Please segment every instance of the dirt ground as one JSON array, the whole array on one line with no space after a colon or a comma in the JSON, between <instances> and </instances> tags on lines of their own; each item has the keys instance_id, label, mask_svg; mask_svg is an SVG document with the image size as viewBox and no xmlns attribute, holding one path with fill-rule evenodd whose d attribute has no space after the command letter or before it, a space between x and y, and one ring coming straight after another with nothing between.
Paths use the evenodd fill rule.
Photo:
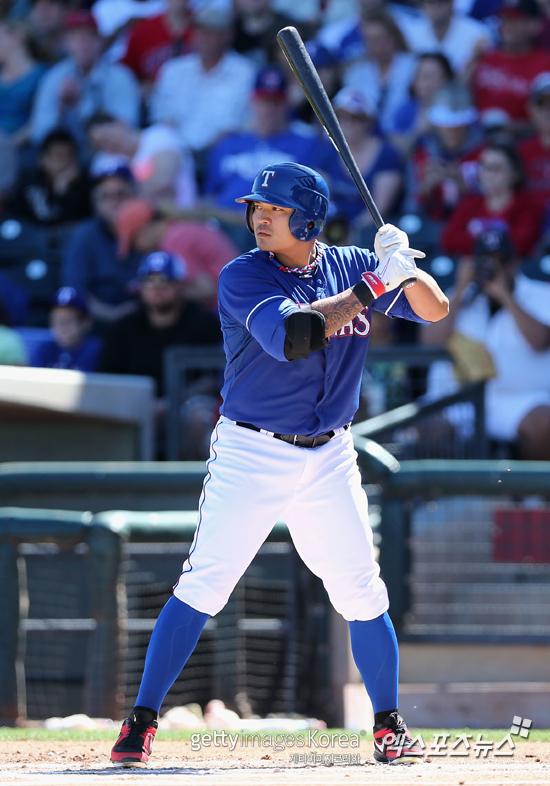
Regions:
<instances>
[{"instance_id":1,"label":"dirt ground","mask_svg":"<svg viewBox=\"0 0 550 786\"><path fill-rule=\"evenodd\" d=\"M334 761L323 759L317 765L291 760L292 751L274 752L238 747L232 753L222 747L191 751L191 742L175 742L156 740L152 761L147 769L118 769L109 764L109 744L104 742L3 742L0 769L0 784L13 784L19 786L60 786L138 783L159 786L177 785L234 786L325 786L364 784L371 786L392 786L396 784L422 784L426 786L479 786L497 784L504 786L550 784L550 743L522 743L517 745L512 756L495 758L492 752L486 758L478 757L471 751L469 757L431 756L426 763L408 766L391 766L375 764L372 759L372 742L363 740L354 753L359 754L360 764L346 764L345 751L334 748L330 754L345 757ZM305 754L322 756L322 751L305 748Z\"/></svg>"}]
</instances>

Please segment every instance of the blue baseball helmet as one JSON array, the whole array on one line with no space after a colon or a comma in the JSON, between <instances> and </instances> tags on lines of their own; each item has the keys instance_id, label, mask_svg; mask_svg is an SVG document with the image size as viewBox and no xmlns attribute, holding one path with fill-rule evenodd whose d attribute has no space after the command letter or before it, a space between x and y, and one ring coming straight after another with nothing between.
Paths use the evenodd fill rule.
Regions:
<instances>
[{"instance_id":1,"label":"blue baseball helmet","mask_svg":"<svg viewBox=\"0 0 550 786\"><path fill-rule=\"evenodd\" d=\"M294 237L302 241L310 241L320 234L325 224L329 206L329 191L325 180L313 169L296 163L284 162L265 166L257 175L254 181L251 193L236 200L237 202L248 203L246 218L248 228L253 234L252 215L253 202L262 202L282 207L294 208L289 220L289 229Z\"/></svg>"}]
</instances>

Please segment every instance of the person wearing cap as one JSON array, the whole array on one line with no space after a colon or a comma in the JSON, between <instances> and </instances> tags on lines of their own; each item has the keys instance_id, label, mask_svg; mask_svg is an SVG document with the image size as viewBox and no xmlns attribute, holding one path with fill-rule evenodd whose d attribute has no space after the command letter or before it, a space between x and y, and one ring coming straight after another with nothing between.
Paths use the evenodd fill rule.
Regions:
<instances>
[{"instance_id":1,"label":"person wearing cap","mask_svg":"<svg viewBox=\"0 0 550 786\"><path fill-rule=\"evenodd\" d=\"M449 293L449 314L442 322L421 326L422 343L433 346L445 346L453 334L465 338L461 345L469 348L470 358L475 345L481 345L489 355L489 361L485 394L486 431L489 438L498 442L514 442L518 444L520 458L528 460L550 460L550 283L529 279L520 271L520 261L511 236L502 225L496 224L479 234L474 247L474 256L463 257L460 262L454 287ZM449 367L440 372L447 375L446 389L440 391L442 396L458 387Z\"/></svg>"},{"instance_id":2,"label":"person wearing cap","mask_svg":"<svg viewBox=\"0 0 550 786\"><path fill-rule=\"evenodd\" d=\"M500 25L500 42L498 47L482 54L473 72L471 84L473 91L476 105L482 114L490 110L499 109L507 113L509 120L509 130L515 133L525 131L529 119L528 112L528 102L532 81L540 72L550 71L550 52L537 47L536 41L541 29L541 12L537 0L506 0L499 9Z\"/></svg>"},{"instance_id":3,"label":"person wearing cap","mask_svg":"<svg viewBox=\"0 0 550 786\"><path fill-rule=\"evenodd\" d=\"M225 134L242 128L248 118L250 96L255 76L255 67L250 60L231 49L233 16L225 10L202 8L193 18L196 52L170 60L161 69L152 94L150 107L152 121L172 124L177 128L182 144L196 153L203 151Z\"/></svg>"},{"instance_id":4,"label":"person wearing cap","mask_svg":"<svg viewBox=\"0 0 550 786\"><path fill-rule=\"evenodd\" d=\"M36 170L24 173L14 189L7 207L9 214L19 218L27 219L46 226L57 226L82 220L89 217L92 211L90 196L91 182L79 159L76 142L70 133L62 129L57 129L47 134L40 145Z\"/></svg>"},{"instance_id":5,"label":"person wearing cap","mask_svg":"<svg viewBox=\"0 0 550 786\"><path fill-rule=\"evenodd\" d=\"M222 335L218 316L187 297L188 272L186 262L182 257L163 251L155 251L144 258L137 272L137 286L139 290L140 306L138 310L112 325L106 335L98 370L105 373L140 375L152 377L156 382L157 402L156 409L158 424L162 429L166 407L163 372L163 358L165 350L174 346L215 346L221 344ZM203 373L194 377L190 389L190 396L182 410L182 459L205 459L208 454L208 442L213 423L217 416L217 398L219 391L217 380L209 374Z\"/></svg>"},{"instance_id":6,"label":"person wearing cap","mask_svg":"<svg viewBox=\"0 0 550 786\"><path fill-rule=\"evenodd\" d=\"M141 84L144 95L148 95L162 66L172 58L191 53L193 49L193 30L188 0L167 0L167 7L163 12L139 21L131 30L128 37L125 53L121 62L131 69Z\"/></svg>"},{"instance_id":7,"label":"person wearing cap","mask_svg":"<svg viewBox=\"0 0 550 786\"><path fill-rule=\"evenodd\" d=\"M130 253L147 254L159 249L179 255L186 260L187 270L186 293L187 298L201 303L208 308L215 309L217 302L217 283L219 274L222 268L239 253L231 240L220 230L210 224L199 221L185 221L173 219L141 198L134 198L123 205L117 216L115 224L118 241L118 253L123 258Z\"/></svg>"},{"instance_id":8,"label":"person wearing cap","mask_svg":"<svg viewBox=\"0 0 550 786\"><path fill-rule=\"evenodd\" d=\"M95 215L77 225L63 254L61 277L62 284L73 288L86 296L90 312L96 322L103 323L115 320L135 309L135 298L129 286L135 277L141 255L132 252L120 257L115 227L116 218L123 204L136 195L135 182L129 168L120 166L106 171L96 178L92 191L92 201Z\"/></svg>"},{"instance_id":9,"label":"person wearing cap","mask_svg":"<svg viewBox=\"0 0 550 786\"><path fill-rule=\"evenodd\" d=\"M132 73L123 65L109 62L102 57L103 42L98 32L95 20L90 11L80 9L69 12L65 21L65 46L68 57L55 65L47 72L40 84L35 99L31 121L31 138L34 143L39 143L49 131L56 127L61 126L72 132L79 143L84 146L86 141L85 128L86 120L95 112L102 110L122 119L134 126L139 125L140 99L139 87Z\"/></svg>"},{"instance_id":10,"label":"person wearing cap","mask_svg":"<svg viewBox=\"0 0 550 786\"><path fill-rule=\"evenodd\" d=\"M340 173L339 157L333 147L322 138L315 137L300 125L291 124L287 80L282 70L276 64L262 68L257 75L252 96L252 130L227 135L209 150L203 188L206 211L212 207L229 212L228 216L218 212L220 220L229 224L234 220L238 221L238 228L242 226L242 211L234 201L245 191L257 171L273 161L295 161L324 172L333 178ZM241 234L242 242L247 245L248 239Z\"/></svg>"},{"instance_id":11,"label":"person wearing cap","mask_svg":"<svg viewBox=\"0 0 550 786\"><path fill-rule=\"evenodd\" d=\"M483 134L478 122L479 114L472 101L469 91L460 83L452 83L437 92L425 114L431 129L420 138L412 154L411 178L409 184L409 197L412 206L434 221L443 221L449 218L464 193L477 188L478 159L483 145Z\"/></svg>"},{"instance_id":12,"label":"person wearing cap","mask_svg":"<svg viewBox=\"0 0 550 786\"><path fill-rule=\"evenodd\" d=\"M374 131L376 113L373 106L363 94L351 87L345 87L338 92L333 101L335 111L353 156L382 215L389 216L397 208L403 187L404 166L398 151ZM358 229L372 224L372 219L346 168L340 161L340 176L333 186L333 199L339 212Z\"/></svg>"},{"instance_id":13,"label":"person wearing cap","mask_svg":"<svg viewBox=\"0 0 550 786\"><path fill-rule=\"evenodd\" d=\"M525 174L525 188L546 203L550 198L550 72L543 72L533 80L529 99L529 112L535 133L518 143L518 152L522 161Z\"/></svg>"},{"instance_id":14,"label":"person wearing cap","mask_svg":"<svg viewBox=\"0 0 550 786\"><path fill-rule=\"evenodd\" d=\"M36 367L67 369L91 372L96 370L101 349L101 341L98 337L89 335L92 326L92 322L85 299L72 287L61 287L54 296L49 316L52 338L45 342L38 344L31 356L30 365Z\"/></svg>"},{"instance_id":15,"label":"person wearing cap","mask_svg":"<svg viewBox=\"0 0 550 786\"><path fill-rule=\"evenodd\" d=\"M542 235L544 208L540 201L523 189L524 179L521 161L514 147L500 143L491 143L485 146L479 157L479 183L480 193L468 193L461 199L444 229L440 239L443 250L450 255L470 255L473 251L476 237L487 228L497 224L506 227L510 234L518 256L523 259L533 252Z\"/></svg>"}]
</instances>

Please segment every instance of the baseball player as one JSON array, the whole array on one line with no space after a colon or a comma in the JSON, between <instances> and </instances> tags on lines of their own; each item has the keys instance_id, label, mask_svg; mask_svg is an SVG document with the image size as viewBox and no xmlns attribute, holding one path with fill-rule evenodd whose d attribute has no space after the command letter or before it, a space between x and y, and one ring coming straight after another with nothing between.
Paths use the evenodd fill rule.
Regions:
<instances>
[{"instance_id":1,"label":"baseball player","mask_svg":"<svg viewBox=\"0 0 550 786\"><path fill-rule=\"evenodd\" d=\"M246 222L258 246L226 265L219 277L219 306L227 361L221 415L213 433L195 537L172 596L161 612L152 635L136 705L111 752L111 761L118 765L143 766L148 762L162 701L192 652L208 617L219 612L276 521L283 516L298 552L312 572L321 577L333 605L349 623L353 654L375 712L374 741L376 761L405 764L423 759L423 750L414 743L398 710L398 651L395 633L387 612L389 599L374 558L366 495L363 490L349 426L358 405L359 388L369 338L371 309L419 322L436 321L447 315L448 301L432 278L416 267L414 259L425 255L409 247L407 235L391 224L380 228L375 240L375 253L355 247L328 247L316 239L325 225L329 203L328 185L316 171L295 163L276 163L258 172L251 193L236 201L247 203Z\"/></svg>"}]
</instances>

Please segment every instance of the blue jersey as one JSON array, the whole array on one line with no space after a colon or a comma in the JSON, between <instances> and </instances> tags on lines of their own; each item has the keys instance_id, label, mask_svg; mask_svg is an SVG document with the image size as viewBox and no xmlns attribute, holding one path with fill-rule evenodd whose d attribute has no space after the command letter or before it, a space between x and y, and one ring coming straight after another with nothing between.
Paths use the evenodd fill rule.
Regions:
<instances>
[{"instance_id":1,"label":"blue jersey","mask_svg":"<svg viewBox=\"0 0 550 786\"><path fill-rule=\"evenodd\" d=\"M220 412L232 420L250 423L272 432L313 436L341 427L352 420L358 407L360 385L370 333L370 308L392 317L402 317L413 321L424 322L412 309L401 288L384 294L331 337L325 349L312 352L307 359L287 361L284 354L285 318L305 304L341 293L358 282L362 273L374 269L378 261L372 252L355 247L330 247L317 242L317 264L310 269L292 270L282 267L272 254L255 249L235 259L222 270L219 280L219 307L227 363Z\"/></svg>"}]
</instances>

